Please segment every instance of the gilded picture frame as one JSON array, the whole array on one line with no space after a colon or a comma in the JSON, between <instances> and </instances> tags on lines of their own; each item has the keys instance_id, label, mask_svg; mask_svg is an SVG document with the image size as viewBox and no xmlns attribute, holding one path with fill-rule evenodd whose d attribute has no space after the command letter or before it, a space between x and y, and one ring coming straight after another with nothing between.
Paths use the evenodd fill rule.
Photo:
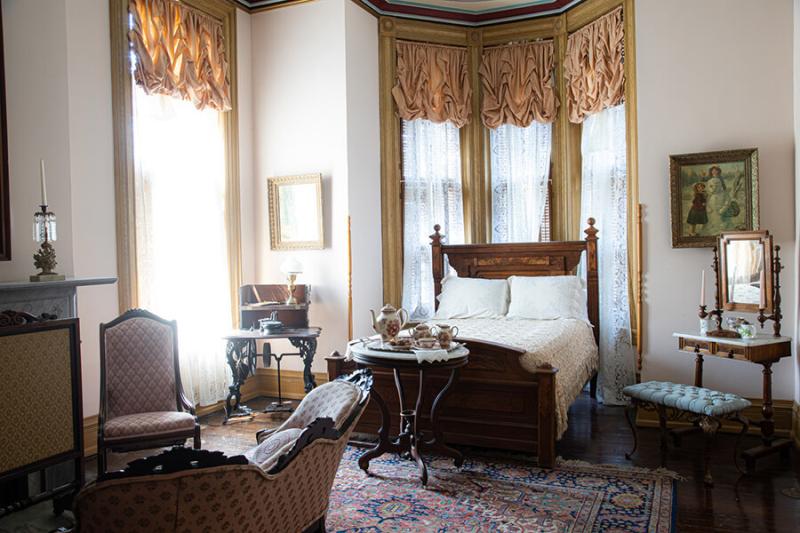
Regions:
<instances>
[{"instance_id":1,"label":"gilded picture frame","mask_svg":"<svg viewBox=\"0 0 800 533\"><path fill-rule=\"evenodd\" d=\"M268 194L270 229L271 250L311 250L324 248L324 235L322 189L322 174L305 174L299 175L268 178Z\"/></svg>"},{"instance_id":2,"label":"gilded picture frame","mask_svg":"<svg viewBox=\"0 0 800 533\"><path fill-rule=\"evenodd\" d=\"M672 242L673 248L712 247L716 245L720 234L733 231L753 231L759 229L758 152L757 148L687 154L670 155L670 187Z\"/></svg>"}]
</instances>

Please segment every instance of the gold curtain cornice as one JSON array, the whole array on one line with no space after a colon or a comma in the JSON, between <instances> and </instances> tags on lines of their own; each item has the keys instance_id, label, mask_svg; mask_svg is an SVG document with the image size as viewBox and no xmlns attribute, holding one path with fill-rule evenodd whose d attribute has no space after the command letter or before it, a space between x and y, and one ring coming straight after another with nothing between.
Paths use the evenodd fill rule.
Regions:
<instances>
[{"instance_id":1,"label":"gold curtain cornice","mask_svg":"<svg viewBox=\"0 0 800 533\"><path fill-rule=\"evenodd\" d=\"M136 83L148 94L166 95L190 101L199 109L211 108L220 111L231 110L229 67L227 59L223 26L221 22L197 10L171 0L129 0L129 6L132 22L129 37L136 59L133 75Z\"/></svg>"},{"instance_id":2,"label":"gold curtain cornice","mask_svg":"<svg viewBox=\"0 0 800 533\"><path fill-rule=\"evenodd\" d=\"M622 7L618 8L569 35L564 64L567 91L567 105L569 120L573 123L582 123L586 117L624 102L625 95L624 44L624 25Z\"/></svg>"},{"instance_id":3,"label":"gold curtain cornice","mask_svg":"<svg viewBox=\"0 0 800 533\"><path fill-rule=\"evenodd\" d=\"M532 122L550 123L555 120L559 103L555 92L554 73L554 46L551 40L542 42L514 44L489 48L484 51L479 71L483 92L481 107L481 117L485 127L493 129L505 124L528 128Z\"/></svg>"},{"instance_id":4,"label":"gold curtain cornice","mask_svg":"<svg viewBox=\"0 0 800 533\"><path fill-rule=\"evenodd\" d=\"M450 121L459 128L467 124L471 116L471 99L472 93L467 66L467 50L463 48L399 41L396 44L396 82L391 92L397 107L398 116L405 120L425 119L438 123Z\"/></svg>"}]
</instances>

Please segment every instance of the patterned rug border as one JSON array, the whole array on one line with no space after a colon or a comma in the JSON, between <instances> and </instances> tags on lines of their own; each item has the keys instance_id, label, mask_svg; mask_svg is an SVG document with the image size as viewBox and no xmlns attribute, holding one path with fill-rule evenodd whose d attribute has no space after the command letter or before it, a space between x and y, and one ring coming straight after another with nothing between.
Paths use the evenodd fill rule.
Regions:
<instances>
[{"instance_id":1,"label":"patterned rug border","mask_svg":"<svg viewBox=\"0 0 800 533\"><path fill-rule=\"evenodd\" d=\"M575 459L564 459L559 456L556 460L556 466L560 467L576 469L587 469L600 470L610 472L616 472L636 474L647 474L669 478L675 481L684 481L687 479L680 474L664 467L652 468L625 464L603 463L591 463L586 461Z\"/></svg>"}]
</instances>

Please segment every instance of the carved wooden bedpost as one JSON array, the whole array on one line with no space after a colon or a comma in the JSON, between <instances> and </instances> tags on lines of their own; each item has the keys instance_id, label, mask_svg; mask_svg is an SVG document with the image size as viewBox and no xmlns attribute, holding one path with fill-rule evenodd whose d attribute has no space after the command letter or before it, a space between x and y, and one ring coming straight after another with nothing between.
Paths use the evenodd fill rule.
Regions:
<instances>
[{"instance_id":1,"label":"carved wooden bedpost","mask_svg":"<svg viewBox=\"0 0 800 533\"><path fill-rule=\"evenodd\" d=\"M434 233L430 235L432 250L432 269L434 285L434 291L436 297L441 293L441 284L444 274L444 258L442 253L441 244L442 238L444 237L440 232L441 226L437 223L434 227ZM435 309L438 309L439 300L435 298Z\"/></svg>"},{"instance_id":2,"label":"carved wooden bedpost","mask_svg":"<svg viewBox=\"0 0 800 533\"><path fill-rule=\"evenodd\" d=\"M588 308L589 320L594 326L593 330L596 342L599 344L599 334L600 330L599 317L599 300L597 246L597 236L598 230L594 227L595 219L591 217L587 220L588 226L584 232L586 235L586 252L587 250L586 265Z\"/></svg>"}]
</instances>

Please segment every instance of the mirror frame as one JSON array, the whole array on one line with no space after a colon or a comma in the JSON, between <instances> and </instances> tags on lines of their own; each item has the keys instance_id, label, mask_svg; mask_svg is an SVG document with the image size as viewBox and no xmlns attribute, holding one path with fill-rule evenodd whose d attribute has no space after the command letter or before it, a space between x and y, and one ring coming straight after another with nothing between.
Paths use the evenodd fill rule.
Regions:
<instances>
[{"instance_id":1,"label":"mirror frame","mask_svg":"<svg viewBox=\"0 0 800 533\"><path fill-rule=\"evenodd\" d=\"M758 313L760 306L756 304L748 304L729 301L727 265L727 246L733 241L758 240L761 247L764 259L764 268L766 287L766 304L765 313L772 314L773 304L774 281L773 270L773 238L767 230L762 231L748 231L726 232L719 235L719 250L720 264L718 281L722 305L725 310Z\"/></svg>"},{"instance_id":2,"label":"mirror frame","mask_svg":"<svg viewBox=\"0 0 800 533\"><path fill-rule=\"evenodd\" d=\"M268 186L270 229L270 241L272 250L311 250L324 248L324 232L322 198L322 174L306 174L300 175L268 178ZM316 206L318 217L318 231L319 239L312 241L285 241L281 239L280 214L281 203L280 198L280 190L281 186L297 184L309 184L314 184L316 188Z\"/></svg>"}]
</instances>

